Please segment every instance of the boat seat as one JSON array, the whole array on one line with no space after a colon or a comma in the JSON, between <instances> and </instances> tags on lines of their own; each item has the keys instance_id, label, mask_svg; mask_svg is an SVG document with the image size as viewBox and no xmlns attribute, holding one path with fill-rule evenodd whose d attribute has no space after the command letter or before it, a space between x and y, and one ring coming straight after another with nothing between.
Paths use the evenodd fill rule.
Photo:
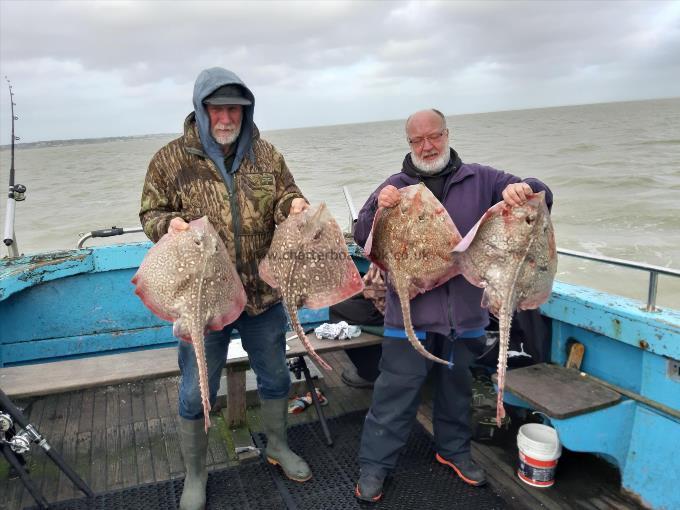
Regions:
<instances>
[{"instance_id":1,"label":"boat seat","mask_svg":"<svg viewBox=\"0 0 680 510\"><path fill-rule=\"evenodd\" d=\"M5 367L0 368L0 388L11 398L16 399L48 395L89 388L141 381L145 379L167 377L179 375L176 347L165 347L95 356L91 356L44 363ZM238 427L246 422L246 373L250 366L247 356L227 359L225 364L227 384L227 419L229 426ZM383 337L362 331L360 336L347 340L320 340L312 333L306 336L318 354L378 344L382 342ZM296 337L288 340L287 358L300 358L306 356L306 351L299 339ZM288 331L287 338L291 337L292 333Z\"/></svg>"},{"instance_id":2,"label":"boat seat","mask_svg":"<svg viewBox=\"0 0 680 510\"><path fill-rule=\"evenodd\" d=\"M553 419L564 419L591 412L611 406L620 401L621 394L585 376L578 370L546 363L543 363L507 371L505 390L527 403L534 409ZM493 380L497 383L497 375L494 373Z\"/></svg>"}]
</instances>

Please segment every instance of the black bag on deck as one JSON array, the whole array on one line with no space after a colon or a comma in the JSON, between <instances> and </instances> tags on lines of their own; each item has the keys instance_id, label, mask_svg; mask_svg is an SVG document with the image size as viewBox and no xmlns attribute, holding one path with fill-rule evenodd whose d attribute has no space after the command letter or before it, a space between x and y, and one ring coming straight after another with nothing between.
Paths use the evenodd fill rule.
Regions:
<instances>
[{"instance_id":1,"label":"black bag on deck","mask_svg":"<svg viewBox=\"0 0 680 510\"><path fill-rule=\"evenodd\" d=\"M508 367L520 367L549 361L551 344L551 321L541 315L539 309L519 311L514 314L511 327L508 363ZM494 368L497 364L499 349L496 341L492 346L479 356L475 363ZM498 337L498 320L491 315L491 322L487 329L487 336L490 340ZM520 353L520 355L511 355L514 353Z\"/></svg>"}]
</instances>

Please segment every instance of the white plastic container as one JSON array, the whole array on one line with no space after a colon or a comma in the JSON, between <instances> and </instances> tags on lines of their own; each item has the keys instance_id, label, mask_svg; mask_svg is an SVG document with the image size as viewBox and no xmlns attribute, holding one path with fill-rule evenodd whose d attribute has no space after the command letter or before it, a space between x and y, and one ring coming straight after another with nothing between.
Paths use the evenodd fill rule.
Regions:
<instances>
[{"instance_id":1,"label":"white plastic container","mask_svg":"<svg viewBox=\"0 0 680 510\"><path fill-rule=\"evenodd\" d=\"M551 487L554 483L554 475L558 460L561 454L561 446L556 430L546 425L532 423L521 426L518 432L517 441L519 452L519 467L517 472L520 479L530 485L537 487Z\"/></svg>"}]
</instances>

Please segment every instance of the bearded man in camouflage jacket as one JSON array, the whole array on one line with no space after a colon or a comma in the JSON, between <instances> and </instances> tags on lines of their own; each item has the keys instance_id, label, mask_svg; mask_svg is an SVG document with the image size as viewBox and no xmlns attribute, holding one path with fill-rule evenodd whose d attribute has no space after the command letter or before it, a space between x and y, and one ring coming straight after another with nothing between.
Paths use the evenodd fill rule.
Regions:
<instances>
[{"instance_id":1,"label":"bearded man in camouflage jacket","mask_svg":"<svg viewBox=\"0 0 680 510\"><path fill-rule=\"evenodd\" d=\"M299 482L312 478L308 464L288 448L286 436L287 400L290 387L290 377L285 358L285 336L287 320L278 291L269 287L258 275L258 265L269 249L276 225L292 214L304 211L309 206L294 180L282 156L273 145L261 138L253 120L255 96L233 72L218 67L201 71L195 83L193 98L194 110L184 121L184 135L161 148L151 160L142 192L140 219L147 236L156 243L167 231L180 231L188 228L188 222L206 215L223 240L242 280L248 298L245 310L237 320L220 331L207 334L205 338L211 405L214 404L232 330L237 329L257 376L258 392L262 402L262 421L268 438L267 455L271 462L281 466L286 476ZM184 510L205 508L207 437L203 429L203 415L195 356L191 343L180 341L178 358L181 374L179 393L180 434L186 474L180 508Z\"/></svg>"}]
</instances>

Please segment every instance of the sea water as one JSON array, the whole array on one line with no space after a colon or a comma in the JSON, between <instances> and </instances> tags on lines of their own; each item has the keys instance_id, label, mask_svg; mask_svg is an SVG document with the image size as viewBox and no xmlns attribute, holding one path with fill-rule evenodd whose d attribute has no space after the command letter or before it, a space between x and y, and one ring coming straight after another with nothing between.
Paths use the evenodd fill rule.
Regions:
<instances>
[{"instance_id":1,"label":"sea water","mask_svg":"<svg viewBox=\"0 0 680 510\"><path fill-rule=\"evenodd\" d=\"M558 247L680 269L680 98L577 106L449 116L450 141L464 162L479 162L524 177L537 177L550 186L555 198L552 214ZM168 134L126 138L47 142L18 145L15 157L16 181L28 187L25 201L17 203L15 228L19 249L25 253L74 248L81 233L112 226L137 227L140 194L147 166L154 153L179 134ZM357 211L372 191L391 174L399 171L408 148L404 131L404 119L391 121L271 131L261 134L281 151L300 188L311 202L325 201L343 228L348 225L349 211L341 187L348 186ZM647 297L648 273L604 265L562 256L559 261L557 278L643 300ZM680 308L680 279L660 276L657 304ZM0 152L0 186L8 183L9 151L6 147ZM141 234L90 242L96 244L144 239ZM177 125L168 126L168 132L178 132L184 119L177 118ZM0 201L0 214L4 223L5 196ZM17 126L24 131L31 126Z\"/></svg>"}]
</instances>

